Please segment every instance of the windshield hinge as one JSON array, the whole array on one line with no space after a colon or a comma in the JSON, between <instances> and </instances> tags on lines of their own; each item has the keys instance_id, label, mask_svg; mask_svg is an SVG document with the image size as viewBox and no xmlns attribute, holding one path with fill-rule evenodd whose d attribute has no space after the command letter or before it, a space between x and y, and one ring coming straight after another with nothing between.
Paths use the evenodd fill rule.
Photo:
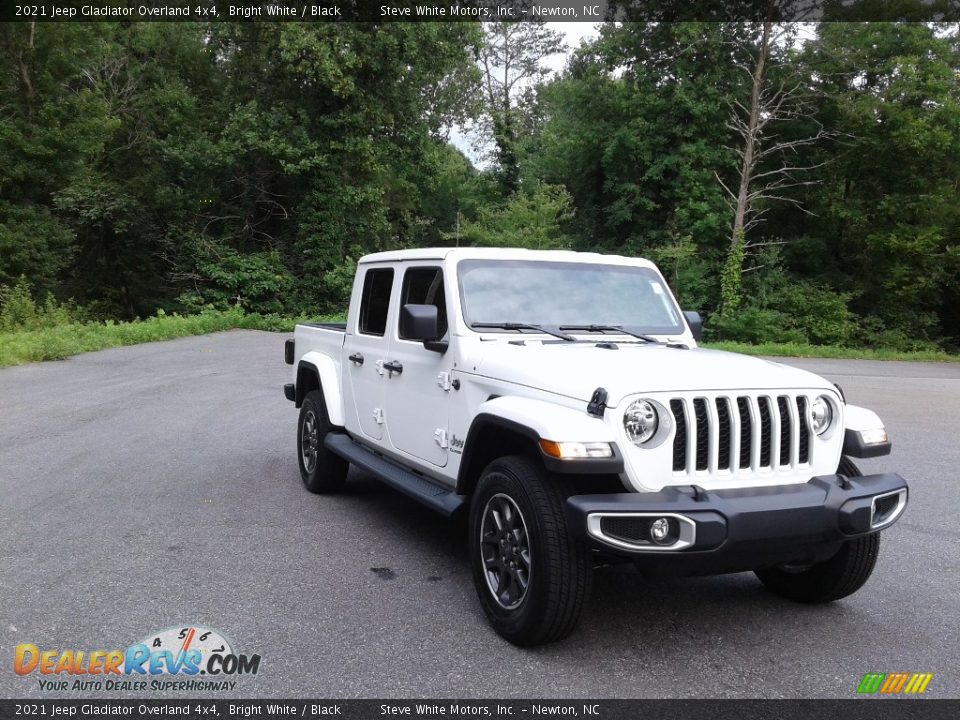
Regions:
<instances>
[{"instance_id":1,"label":"windshield hinge","mask_svg":"<svg viewBox=\"0 0 960 720\"><path fill-rule=\"evenodd\" d=\"M603 387L598 387L593 393L590 401L587 405L587 413L602 418L606 408L607 392Z\"/></svg>"}]
</instances>

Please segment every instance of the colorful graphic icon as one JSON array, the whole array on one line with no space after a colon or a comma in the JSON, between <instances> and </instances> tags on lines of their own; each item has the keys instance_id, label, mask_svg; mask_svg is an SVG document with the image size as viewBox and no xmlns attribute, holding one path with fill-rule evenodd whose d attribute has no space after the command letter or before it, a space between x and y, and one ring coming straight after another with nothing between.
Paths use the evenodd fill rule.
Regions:
<instances>
[{"instance_id":1,"label":"colorful graphic icon","mask_svg":"<svg viewBox=\"0 0 960 720\"><path fill-rule=\"evenodd\" d=\"M910 695L923 694L933 678L933 673L916 673L899 672L895 673L866 673L855 691L859 694L875 694L890 695L905 694Z\"/></svg>"}]
</instances>

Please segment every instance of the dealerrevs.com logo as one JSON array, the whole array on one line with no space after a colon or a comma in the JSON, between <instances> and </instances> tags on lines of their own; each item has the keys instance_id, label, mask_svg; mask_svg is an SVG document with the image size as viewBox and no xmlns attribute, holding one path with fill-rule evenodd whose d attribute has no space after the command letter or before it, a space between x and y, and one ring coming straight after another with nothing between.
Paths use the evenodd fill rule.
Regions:
<instances>
[{"instance_id":1,"label":"dealerrevs.com logo","mask_svg":"<svg viewBox=\"0 0 960 720\"><path fill-rule=\"evenodd\" d=\"M230 643L219 631L195 626L170 628L148 635L145 639L122 650L118 649L42 649L35 644L25 643L17 645L14 652L14 672L21 676L35 676L42 691L168 691L173 690L196 691L233 691L237 684L236 676L256 675L260 666L261 654L237 654Z\"/></svg>"}]
</instances>

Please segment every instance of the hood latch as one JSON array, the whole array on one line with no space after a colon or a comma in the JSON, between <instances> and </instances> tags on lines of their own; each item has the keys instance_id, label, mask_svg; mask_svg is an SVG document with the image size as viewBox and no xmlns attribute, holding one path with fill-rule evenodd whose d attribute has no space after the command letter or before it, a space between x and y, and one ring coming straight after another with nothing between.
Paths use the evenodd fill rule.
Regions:
<instances>
[{"instance_id":1,"label":"hood latch","mask_svg":"<svg viewBox=\"0 0 960 720\"><path fill-rule=\"evenodd\" d=\"M607 392L603 387L598 387L593 393L590 401L587 405L587 413L594 416L602 418L605 412L607 399L608 397Z\"/></svg>"}]
</instances>

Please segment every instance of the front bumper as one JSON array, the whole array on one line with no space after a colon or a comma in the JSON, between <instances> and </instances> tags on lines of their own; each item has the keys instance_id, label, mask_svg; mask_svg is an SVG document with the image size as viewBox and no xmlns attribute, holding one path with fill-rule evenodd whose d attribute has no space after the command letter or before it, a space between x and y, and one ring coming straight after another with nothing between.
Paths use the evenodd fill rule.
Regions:
<instances>
[{"instance_id":1,"label":"front bumper","mask_svg":"<svg viewBox=\"0 0 960 720\"><path fill-rule=\"evenodd\" d=\"M705 491L691 486L671 487L655 493L629 493L571 496L566 503L571 527L578 528L592 548L603 553L631 557L646 571L685 575L735 572L782 564L819 562L832 556L845 540L878 531L891 525L902 515L908 501L908 485L898 474L879 474L859 477L836 475L813 477L808 483L759 488ZM656 544L649 535L650 522L661 517L667 518L671 530L663 545Z\"/></svg>"}]
</instances>

